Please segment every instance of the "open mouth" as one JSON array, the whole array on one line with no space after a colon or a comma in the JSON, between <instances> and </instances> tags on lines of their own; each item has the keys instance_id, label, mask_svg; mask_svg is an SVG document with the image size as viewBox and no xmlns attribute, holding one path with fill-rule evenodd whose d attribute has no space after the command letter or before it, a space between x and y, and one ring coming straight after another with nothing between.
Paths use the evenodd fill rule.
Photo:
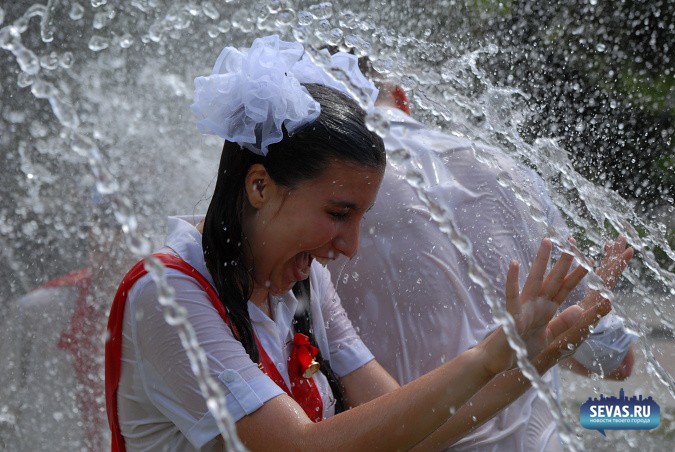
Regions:
<instances>
[{"instance_id":1,"label":"open mouth","mask_svg":"<svg viewBox=\"0 0 675 452\"><path fill-rule=\"evenodd\" d=\"M304 252L296 255L293 276L296 281L300 281L306 279L309 275L311 264L313 258L308 252Z\"/></svg>"},{"instance_id":2,"label":"open mouth","mask_svg":"<svg viewBox=\"0 0 675 452\"><path fill-rule=\"evenodd\" d=\"M315 256L307 252L303 252L296 255L293 270L293 277L296 281L300 281L305 279L309 276L311 264L314 259L323 266L326 267L329 262L333 260L332 258L328 257L321 257Z\"/></svg>"}]
</instances>

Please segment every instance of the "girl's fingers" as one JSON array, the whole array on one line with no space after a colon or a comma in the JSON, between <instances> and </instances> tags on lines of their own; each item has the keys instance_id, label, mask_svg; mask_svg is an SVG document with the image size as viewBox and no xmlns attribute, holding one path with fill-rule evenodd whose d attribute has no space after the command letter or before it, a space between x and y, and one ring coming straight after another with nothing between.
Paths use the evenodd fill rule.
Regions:
<instances>
[{"instance_id":1,"label":"girl's fingers","mask_svg":"<svg viewBox=\"0 0 675 452\"><path fill-rule=\"evenodd\" d=\"M601 262L600 267L596 270L596 274L601 277L606 286L610 289L614 287L619 277L624 270L628 262L633 256L634 252L633 248L626 248L627 243L625 237L619 235L615 242L608 242L614 245L605 248L606 253Z\"/></svg>"},{"instance_id":2,"label":"girl's fingers","mask_svg":"<svg viewBox=\"0 0 675 452\"><path fill-rule=\"evenodd\" d=\"M520 311L519 282L519 264L516 260L511 260L507 274L506 287L506 307L508 312L515 317Z\"/></svg>"},{"instance_id":3,"label":"girl's fingers","mask_svg":"<svg viewBox=\"0 0 675 452\"><path fill-rule=\"evenodd\" d=\"M600 318L607 314L611 309L610 303L606 300L602 300L580 314L578 321L572 327L561 333L538 355L532 361L532 363L541 375L558 362L573 352L590 333L590 328L598 322Z\"/></svg>"},{"instance_id":4,"label":"girl's fingers","mask_svg":"<svg viewBox=\"0 0 675 452\"><path fill-rule=\"evenodd\" d=\"M571 328L580 320L583 313L583 309L577 305L573 305L563 311L549 322L547 329L548 329L548 337L552 340Z\"/></svg>"},{"instance_id":5,"label":"girl's fingers","mask_svg":"<svg viewBox=\"0 0 675 452\"><path fill-rule=\"evenodd\" d=\"M634 254L634 249L631 247L626 248L627 243L625 237L619 235L615 242L608 242L613 244L612 246L606 245L605 249L606 253L601 261L600 266L594 271L603 281L607 289L612 290ZM598 302L601 298L600 291L590 289L580 304L584 308L593 303Z\"/></svg>"},{"instance_id":6,"label":"girl's fingers","mask_svg":"<svg viewBox=\"0 0 675 452\"><path fill-rule=\"evenodd\" d=\"M587 274L589 271L580 265L570 272L564 280L561 287L555 295L551 300L559 305L563 303L568 296L577 286L581 281Z\"/></svg>"},{"instance_id":7,"label":"girl's fingers","mask_svg":"<svg viewBox=\"0 0 675 452\"><path fill-rule=\"evenodd\" d=\"M571 254L563 253L560 259L556 263L544 281L541 296L551 300L553 299L560 289L572 263L574 258Z\"/></svg>"},{"instance_id":8,"label":"girl's fingers","mask_svg":"<svg viewBox=\"0 0 675 452\"><path fill-rule=\"evenodd\" d=\"M552 243L548 238L544 238L541 243L538 251L523 288L521 298L523 301L531 299L539 295L544 276L546 271L552 248Z\"/></svg>"},{"instance_id":9,"label":"girl's fingers","mask_svg":"<svg viewBox=\"0 0 675 452\"><path fill-rule=\"evenodd\" d=\"M603 265L596 273L600 276L607 287L611 289L615 286L619 277L625 269L629 261L633 256L634 252L633 248L628 248L605 263L603 260Z\"/></svg>"}]
</instances>

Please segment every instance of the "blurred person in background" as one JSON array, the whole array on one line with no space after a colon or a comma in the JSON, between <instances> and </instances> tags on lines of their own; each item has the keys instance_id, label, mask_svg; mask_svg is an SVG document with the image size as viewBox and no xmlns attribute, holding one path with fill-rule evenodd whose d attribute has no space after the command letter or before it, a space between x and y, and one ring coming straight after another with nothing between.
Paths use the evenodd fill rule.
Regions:
<instances>
[{"instance_id":1,"label":"blurred person in background","mask_svg":"<svg viewBox=\"0 0 675 452\"><path fill-rule=\"evenodd\" d=\"M446 208L458 229L472 243L475 261L489 276L489 287L481 288L471 279L469 262L432 220L432 216L406 179L406 168L389 158L384 179L372 210L364 217L359 254L347 263L336 261L330 265L336 289L349 316L364 342L387 371L404 385L476 345L497 325L486 299L486 289L495 300L503 300L504 276L511 258L524 263L533 263L540 241L555 229L565 238L570 232L547 192L546 183L532 170L524 167L502 151L432 129L413 119L405 92L398 86L382 82L376 105L390 127L384 141L387 151L405 148L417 157L431 198ZM498 414L494 397L488 400L477 395L455 415L464 417L463 424L472 426L473 432L455 443L452 449L491 451L505 450L548 451L561 448L551 411L525 378L515 379L500 375L489 384L504 394L523 393L520 398ZM634 359L631 344L637 337L625 331L622 319L611 313L603 318L590 337L564 365L581 374L597 373L605 378L623 380L631 374ZM633 252L622 236L606 245L603 263L597 272L611 289ZM577 301L584 308L596 299L598 293L590 293L583 299L583 289L573 293L568 304ZM558 371L555 367L542 378L558 392ZM367 60L360 61L363 71L377 79ZM471 404L484 407L482 417L470 409ZM543 221L533 219L535 210L541 213ZM439 449L453 443L438 441Z\"/></svg>"},{"instance_id":2,"label":"blurred person in background","mask_svg":"<svg viewBox=\"0 0 675 452\"><path fill-rule=\"evenodd\" d=\"M110 286L110 275L118 265L116 254L124 248L119 226L111 219L112 213L107 210L98 192L89 196L89 212L80 230L90 258L81 268L47 281L28 293L8 303L0 332L0 359L4 365L0 375L0 397L4 406L0 415L0 450L104 450L107 433L104 411L103 370L103 348L107 303L114 288Z\"/></svg>"}]
</instances>

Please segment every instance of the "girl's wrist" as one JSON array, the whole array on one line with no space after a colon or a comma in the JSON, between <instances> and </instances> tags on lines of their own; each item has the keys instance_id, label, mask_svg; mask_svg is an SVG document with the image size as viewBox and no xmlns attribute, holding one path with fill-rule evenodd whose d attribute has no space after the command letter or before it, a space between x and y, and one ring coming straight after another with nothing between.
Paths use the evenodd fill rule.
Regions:
<instances>
[{"instance_id":1,"label":"girl's wrist","mask_svg":"<svg viewBox=\"0 0 675 452\"><path fill-rule=\"evenodd\" d=\"M474 358L482 370L484 374L490 378L510 368L513 360L513 354L502 328L500 327L489 335L473 349L477 352Z\"/></svg>"}]
</instances>

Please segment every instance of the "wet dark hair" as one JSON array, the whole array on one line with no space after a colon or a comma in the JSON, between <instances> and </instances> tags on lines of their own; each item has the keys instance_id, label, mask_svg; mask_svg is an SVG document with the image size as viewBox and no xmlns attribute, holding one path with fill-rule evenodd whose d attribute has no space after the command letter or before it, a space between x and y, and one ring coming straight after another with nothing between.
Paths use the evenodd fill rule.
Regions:
<instances>
[{"instance_id":1,"label":"wet dark hair","mask_svg":"<svg viewBox=\"0 0 675 452\"><path fill-rule=\"evenodd\" d=\"M259 356L247 307L247 302L252 294L253 282L244 261L247 244L242 231L242 216L246 200L245 193L245 178L251 165L258 163L262 164L274 182L282 186L292 188L301 182L320 177L334 161L350 163L362 167L384 171L386 160L383 142L379 136L368 130L365 124L365 114L352 99L337 91L321 85L306 84L308 91L321 106L320 116L315 120L290 136L284 131L284 137L281 142L269 146L267 156L263 157L247 150L235 143L226 141L223 147L215 190L205 218L202 241L206 265L214 280L217 292L228 313L231 328L253 361L258 363ZM321 366L321 370L327 378L336 399L336 413L344 408L339 383L328 363L319 354L317 360ZM308 335L312 343L316 346L307 307L303 312L297 313L294 324L297 331ZM297 284L293 291L298 295L309 287L306 282Z\"/></svg>"}]
</instances>

